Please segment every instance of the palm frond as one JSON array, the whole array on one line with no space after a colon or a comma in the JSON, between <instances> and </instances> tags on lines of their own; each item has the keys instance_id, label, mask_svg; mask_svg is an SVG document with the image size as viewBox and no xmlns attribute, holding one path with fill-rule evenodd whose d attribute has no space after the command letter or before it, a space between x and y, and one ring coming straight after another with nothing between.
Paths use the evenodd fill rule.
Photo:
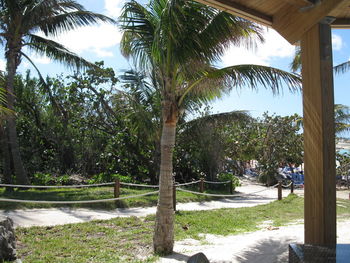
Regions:
<instances>
[{"instance_id":1,"label":"palm frond","mask_svg":"<svg viewBox=\"0 0 350 263\"><path fill-rule=\"evenodd\" d=\"M46 19L40 19L42 20L37 22L39 22L38 26L43 33L47 36L56 36L64 32L76 29L77 28L94 24L96 24L99 22L106 22L114 24L117 23L112 19L103 15L87 11L83 11L79 10L79 11L70 12L57 15L50 17Z\"/></svg>"},{"instance_id":2,"label":"palm frond","mask_svg":"<svg viewBox=\"0 0 350 263\"><path fill-rule=\"evenodd\" d=\"M48 0L44 1L29 1L24 8L25 12L22 20L26 22L22 24L23 32L33 32L40 30L47 36L56 36L61 33L66 31L73 30L79 27L95 24L101 21L102 22L117 23L112 19L100 14L95 13L85 10L83 6L71 0Z\"/></svg>"},{"instance_id":3,"label":"palm frond","mask_svg":"<svg viewBox=\"0 0 350 263\"><path fill-rule=\"evenodd\" d=\"M289 91L294 92L301 90L301 78L299 75L290 73L282 70L271 67L258 65L253 65L247 64L245 65L240 65L232 66L220 69L215 69L207 73L204 77L209 80L216 80L221 82L223 87L227 87L228 89L237 88L242 88L246 86L250 87L252 89L258 89L259 86L262 86L266 89L271 89L274 94L278 94L282 92L282 88L285 84L288 87Z\"/></svg>"},{"instance_id":4,"label":"palm frond","mask_svg":"<svg viewBox=\"0 0 350 263\"><path fill-rule=\"evenodd\" d=\"M350 61L346 61L346 62L340 64L334 67L334 69L335 73L339 74L341 73L345 73L349 71L350 69Z\"/></svg>"},{"instance_id":5,"label":"palm frond","mask_svg":"<svg viewBox=\"0 0 350 263\"><path fill-rule=\"evenodd\" d=\"M297 46L295 50L295 52L293 60L291 64L290 65L291 70L294 72L302 71L301 70L302 65L301 58L301 50L300 46Z\"/></svg>"},{"instance_id":6,"label":"palm frond","mask_svg":"<svg viewBox=\"0 0 350 263\"><path fill-rule=\"evenodd\" d=\"M335 108L334 106L335 112L334 114L335 118L335 132L338 134L344 134L350 132L350 107L347 106L342 104L335 104Z\"/></svg>"},{"instance_id":7,"label":"palm frond","mask_svg":"<svg viewBox=\"0 0 350 263\"><path fill-rule=\"evenodd\" d=\"M152 22L154 19L153 14L140 4L135 1L130 1L125 4L123 8L122 13L119 19L120 28L123 30L123 34L120 46L121 51L124 56L128 58L128 57L132 56L135 62L137 62L140 66L144 65L148 65L150 62L150 57L154 38L155 26Z\"/></svg>"},{"instance_id":8,"label":"palm frond","mask_svg":"<svg viewBox=\"0 0 350 263\"><path fill-rule=\"evenodd\" d=\"M87 61L81 57L74 53L70 51L62 45L52 40L47 39L36 35L30 34L28 37L28 46L27 44L28 49L35 52L40 56L46 56L49 58L59 62L66 66L73 68L82 69L88 68L95 67L95 64Z\"/></svg>"}]
</instances>

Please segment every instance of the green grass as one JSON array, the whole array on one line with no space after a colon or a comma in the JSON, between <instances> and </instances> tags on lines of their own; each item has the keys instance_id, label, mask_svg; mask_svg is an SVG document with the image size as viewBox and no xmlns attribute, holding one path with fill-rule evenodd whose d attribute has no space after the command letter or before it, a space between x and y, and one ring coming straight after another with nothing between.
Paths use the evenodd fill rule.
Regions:
<instances>
[{"instance_id":1,"label":"green grass","mask_svg":"<svg viewBox=\"0 0 350 263\"><path fill-rule=\"evenodd\" d=\"M115 220L103 221L95 221L87 223L50 227L37 227L17 229L18 252L24 262L47 263L54 263L58 262L63 263L84 263L88 262L92 263L139 262L153 262L156 258L152 253L152 234L153 222L138 218L132 217Z\"/></svg>"},{"instance_id":2,"label":"green grass","mask_svg":"<svg viewBox=\"0 0 350 263\"><path fill-rule=\"evenodd\" d=\"M17 189L12 192L5 191L5 188L0 188L0 198L31 200L65 201L82 200L109 199L114 197L114 192L113 187L99 187L95 188L84 188L72 189L68 188L62 189L33 189L23 190ZM7 210L30 208L70 207L75 208L83 207L83 208L106 209L114 209L117 207L138 207L155 206L157 203L158 194L153 194L155 195L144 196L136 198L122 200L118 201L118 206L115 201L89 204L46 204L24 203L0 202L0 209ZM182 203L196 201L194 202L208 201L216 198L193 194L180 191L177 191L177 202ZM148 192L155 191L158 189L150 188L145 189L121 188L121 196L135 195ZM220 191L216 190L211 192L227 194L227 190ZM194 191L198 191L197 189L193 189Z\"/></svg>"},{"instance_id":3,"label":"green grass","mask_svg":"<svg viewBox=\"0 0 350 263\"><path fill-rule=\"evenodd\" d=\"M117 218L110 220L51 227L17 228L18 253L24 262L43 262L81 263L86 262L95 263L136 262L153 262L158 258L152 254L152 237L154 222L154 216L149 216L145 218ZM303 218L303 198L291 195L281 201L276 201L269 204L246 208L224 209L202 211L176 212L175 235L176 240L187 238L201 239L200 234L232 235L259 230L263 222L269 220L273 226L281 226ZM337 207L338 218L349 218L350 212L350 200L338 200Z\"/></svg>"}]
</instances>

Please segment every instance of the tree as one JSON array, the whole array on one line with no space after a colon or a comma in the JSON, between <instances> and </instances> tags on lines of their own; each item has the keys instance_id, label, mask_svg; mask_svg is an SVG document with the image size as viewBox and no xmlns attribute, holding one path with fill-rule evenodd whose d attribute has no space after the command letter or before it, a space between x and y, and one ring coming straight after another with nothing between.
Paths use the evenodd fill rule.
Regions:
<instances>
[{"instance_id":1,"label":"tree","mask_svg":"<svg viewBox=\"0 0 350 263\"><path fill-rule=\"evenodd\" d=\"M199 176L204 173L206 179L212 181L218 179L218 174L224 172L229 168L237 168L233 166L240 156L233 152L234 147L231 142L233 127L240 126L246 126L252 119L245 111L234 111L225 113L213 114L209 114L184 123L179 125L177 142L175 154L176 158L176 167L174 167L176 174L176 178L181 181L188 181ZM226 167L230 163L231 167ZM238 175L240 173L234 169ZM232 159L229 163L228 158Z\"/></svg>"},{"instance_id":2,"label":"tree","mask_svg":"<svg viewBox=\"0 0 350 263\"><path fill-rule=\"evenodd\" d=\"M0 23L0 39L5 48L5 53L7 73L6 79L7 103L7 108L13 111L15 102L14 85L14 81L17 69L21 62L21 58L26 58L35 66L28 56L23 51L24 46L29 51L33 52L41 56L44 55L67 66L81 68L93 65L82 58L73 53L57 42L41 36L37 33L42 33L47 37L54 37L63 32L75 29L84 26L96 23L99 21L108 22L114 22L110 18L86 10L79 4L72 0L0 0L0 10L1 14ZM27 184L28 178L21 159L14 115L8 115L6 119L6 129L9 142L11 155L18 183Z\"/></svg>"},{"instance_id":3,"label":"tree","mask_svg":"<svg viewBox=\"0 0 350 263\"><path fill-rule=\"evenodd\" d=\"M176 128L180 116L184 110L201 101L208 101L233 88L239 88L248 85L252 88L257 88L260 84L277 92L284 81L293 90L299 87L299 77L274 68L252 65L240 65L220 69L214 66L230 43L239 46L254 47L257 41L262 41L261 29L257 25L245 20L193 1L177 0L151 0L148 5L144 6L133 0L125 3L120 19L120 26L123 31L121 49L124 56L133 58L136 65L156 80L161 98L161 113L162 125L160 177L159 181L160 189L156 217L156 223L153 241L154 250L158 253L171 253L173 249L174 237L174 213L172 205L173 163L173 151L175 143Z\"/></svg>"},{"instance_id":4,"label":"tree","mask_svg":"<svg viewBox=\"0 0 350 263\"><path fill-rule=\"evenodd\" d=\"M301 165L303 158L303 136L299 132L300 128L297 122L300 118L300 116L296 115L281 117L283 116L269 116L266 112L263 116L263 120L257 123L258 139L256 142L256 147L258 150L257 160L258 160L261 172L259 180L268 185L273 185L276 181L276 177L277 169L280 167L281 163L288 164L294 164Z\"/></svg>"}]
</instances>

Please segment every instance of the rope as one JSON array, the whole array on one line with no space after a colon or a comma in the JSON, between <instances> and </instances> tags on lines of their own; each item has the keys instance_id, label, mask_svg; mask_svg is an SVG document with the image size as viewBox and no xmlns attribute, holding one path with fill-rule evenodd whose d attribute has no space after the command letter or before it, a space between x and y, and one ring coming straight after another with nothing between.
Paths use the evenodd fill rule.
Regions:
<instances>
[{"instance_id":1,"label":"rope","mask_svg":"<svg viewBox=\"0 0 350 263\"><path fill-rule=\"evenodd\" d=\"M128 183L120 182L121 185L132 186L142 187L155 188L159 188L159 185L150 185L138 184Z\"/></svg>"},{"instance_id":2,"label":"rope","mask_svg":"<svg viewBox=\"0 0 350 263\"><path fill-rule=\"evenodd\" d=\"M224 194L215 194L203 193L187 190L181 188L177 188L177 190L178 190L189 193L200 195L216 197L240 197L255 194L265 191L266 191L270 188L272 188L278 185L278 184L271 186L265 189L249 193L239 194L226 195Z\"/></svg>"},{"instance_id":3,"label":"rope","mask_svg":"<svg viewBox=\"0 0 350 263\"><path fill-rule=\"evenodd\" d=\"M157 193L160 191L153 191L155 192L150 192L137 195L128 196L115 198L103 199L95 200L91 200L71 201L54 201L34 200L28 200L12 199L8 199L0 198L0 202L7 202L26 203L32 203L51 204L81 204L96 203L114 201L121 200L131 198L135 198L143 196L152 195Z\"/></svg>"},{"instance_id":4,"label":"rope","mask_svg":"<svg viewBox=\"0 0 350 263\"><path fill-rule=\"evenodd\" d=\"M22 185L4 184L0 184L0 187L4 187L21 188L77 188L92 187L105 186L110 185L114 185L115 183L116 182L112 182L108 183L95 184L83 185L75 185L57 186L50 186L32 185Z\"/></svg>"},{"instance_id":5,"label":"rope","mask_svg":"<svg viewBox=\"0 0 350 263\"><path fill-rule=\"evenodd\" d=\"M205 183L212 184L226 184L232 182L230 180L228 181L222 182L208 181L204 180Z\"/></svg>"},{"instance_id":6,"label":"rope","mask_svg":"<svg viewBox=\"0 0 350 263\"><path fill-rule=\"evenodd\" d=\"M282 187L287 188L289 188L292 184L292 182L287 185L282 185Z\"/></svg>"},{"instance_id":7,"label":"rope","mask_svg":"<svg viewBox=\"0 0 350 263\"><path fill-rule=\"evenodd\" d=\"M200 180L196 181L185 183L181 183L183 184L176 183L176 186L185 186L195 184L200 182Z\"/></svg>"}]
</instances>

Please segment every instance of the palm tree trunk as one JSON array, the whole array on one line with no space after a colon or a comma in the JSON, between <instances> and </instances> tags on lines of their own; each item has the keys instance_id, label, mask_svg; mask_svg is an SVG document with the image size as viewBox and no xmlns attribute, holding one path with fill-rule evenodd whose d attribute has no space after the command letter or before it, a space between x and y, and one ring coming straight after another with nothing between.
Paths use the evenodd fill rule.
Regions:
<instances>
[{"instance_id":1,"label":"palm tree trunk","mask_svg":"<svg viewBox=\"0 0 350 263\"><path fill-rule=\"evenodd\" d=\"M178 116L173 110L171 114L163 114L163 116L172 116L169 118L164 118L162 131L161 144L161 162L160 167L159 190L159 196L157 208L155 230L153 240L154 252L161 254L168 254L172 253L174 244L174 225L173 190L173 151L175 144L176 128Z\"/></svg>"},{"instance_id":2,"label":"palm tree trunk","mask_svg":"<svg viewBox=\"0 0 350 263\"><path fill-rule=\"evenodd\" d=\"M17 183L22 184L29 184L28 176L24 168L22 160L20 155L20 151L18 139L17 135L16 126L15 115L9 114L6 119L6 130L13 162ZM7 77L6 81L7 99L7 108L14 111L14 105L15 101L14 92L14 80L18 63L17 53L15 52L8 51L6 55L7 63Z\"/></svg>"}]
</instances>

